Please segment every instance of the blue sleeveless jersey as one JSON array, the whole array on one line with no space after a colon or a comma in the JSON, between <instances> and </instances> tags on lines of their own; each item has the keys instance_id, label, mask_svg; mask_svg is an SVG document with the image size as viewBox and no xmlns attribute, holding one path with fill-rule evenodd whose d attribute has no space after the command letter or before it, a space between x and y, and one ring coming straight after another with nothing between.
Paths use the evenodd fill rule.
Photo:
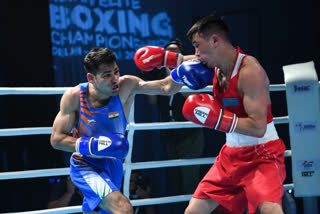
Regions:
<instances>
[{"instance_id":1,"label":"blue sleeveless jersey","mask_svg":"<svg viewBox=\"0 0 320 214\"><path fill-rule=\"evenodd\" d=\"M99 108L94 108L90 106L87 100L88 87L89 83L79 83L80 89L80 105L79 120L77 125L73 129L73 137L77 138L85 136L89 137L107 132L125 134L127 122L120 99L118 95L111 97L107 105L103 107ZM74 153L72 156L80 161L82 160L96 167L104 169L109 167L108 166L112 162L120 162L116 165L119 165L119 171L122 171L122 160L117 159L101 158L92 158L89 156L84 156Z\"/></svg>"},{"instance_id":2,"label":"blue sleeveless jersey","mask_svg":"<svg viewBox=\"0 0 320 214\"><path fill-rule=\"evenodd\" d=\"M70 160L70 174L73 182L84 194L83 206L83 211L90 212L97 210L103 213L109 213L99 208L98 205L104 196L108 194L112 191L120 190L121 188L123 173L123 159L99 158L93 158L89 156L83 156L77 153L73 153ZM115 133L125 134L127 122L119 96L111 96L107 105L100 108L94 108L90 106L87 100L88 87L89 83L80 83L80 108L78 124L73 129L73 136L77 138L85 136L89 137L108 132Z\"/></svg>"},{"instance_id":3,"label":"blue sleeveless jersey","mask_svg":"<svg viewBox=\"0 0 320 214\"><path fill-rule=\"evenodd\" d=\"M125 134L127 122L119 96L120 95L111 96L109 103L105 106L97 109L90 106L87 100L88 83L83 83L79 85L80 87L80 104L79 121L77 125L73 130L73 136L77 138L79 137L86 136L88 137L103 133L109 132L116 133Z\"/></svg>"}]
</instances>

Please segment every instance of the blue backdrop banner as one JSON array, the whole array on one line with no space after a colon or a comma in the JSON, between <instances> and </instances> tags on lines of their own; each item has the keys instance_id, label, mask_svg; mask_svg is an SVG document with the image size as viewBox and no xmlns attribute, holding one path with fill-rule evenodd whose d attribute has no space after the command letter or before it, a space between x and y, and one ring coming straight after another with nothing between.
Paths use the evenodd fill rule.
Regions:
<instances>
[{"instance_id":1,"label":"blue backdrop banner","mask_svg":"<svg viewBox=\"0 0 320 214\"><path fill-rule=\"evenodd\" d=\"M122 74L131 73L133 69L126 66L134 66L132 61L135 51L139 48L146 45L164 46L174 37L172 17L167 11L158 8L166 8L166 2L162 2L161 7L156 3L150 1L132 0L49 0L51 35L53 61L57 86L72 86L86 80L82 64L83 58L92 47L107 47L114 51L117 57L120 68L126 68Z\"/></svg>"}]
</instances>

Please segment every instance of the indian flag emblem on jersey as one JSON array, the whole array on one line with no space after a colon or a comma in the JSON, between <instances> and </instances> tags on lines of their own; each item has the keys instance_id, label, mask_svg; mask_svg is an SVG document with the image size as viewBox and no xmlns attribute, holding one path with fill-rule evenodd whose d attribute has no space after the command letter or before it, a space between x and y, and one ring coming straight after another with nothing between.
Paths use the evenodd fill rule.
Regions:
<instances>
[{"instance_id":1,"label":"indian flag emblem on jersey","mask_svg":"<svg viewBox=\"0 0 320 214\"><path fill-rule=\"evenodd\" d=\"M115 119L119 117L119 112L118 111L116 112L111 112L108 114L108 118L111 119Z\"/></svg>"}]
</instances>

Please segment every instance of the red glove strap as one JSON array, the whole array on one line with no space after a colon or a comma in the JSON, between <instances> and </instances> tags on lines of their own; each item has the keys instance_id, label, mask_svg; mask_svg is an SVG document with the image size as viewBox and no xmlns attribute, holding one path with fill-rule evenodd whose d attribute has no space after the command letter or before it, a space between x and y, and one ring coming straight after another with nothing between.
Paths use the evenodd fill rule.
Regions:
<instances>
[{"instance_id":1,"label":"red glove strap","mask_svg":"<svg viewBox=\"0 0 320 214\"><path fill-rule=\"evenodd\" d=\"M220 113L220 115L217 123L215 127L215 129L220 131L228 133L232 133L234 130L236 126L238 121L238 117L235 114L228 111L223 111L223 109Z\"/></svg>"},{"instance_id":2,"label":"red glove strap","mask_svg":"<svg viewBox=\"0 0 320 214\"><path fill-rule=\"evenodd\" d=\"M165 54L163 62L163 66L170 68L175 68L176 66L181 64L182 59L182 55L178 53L169 51L166 51Z\"/></svg>"}]
</instances>

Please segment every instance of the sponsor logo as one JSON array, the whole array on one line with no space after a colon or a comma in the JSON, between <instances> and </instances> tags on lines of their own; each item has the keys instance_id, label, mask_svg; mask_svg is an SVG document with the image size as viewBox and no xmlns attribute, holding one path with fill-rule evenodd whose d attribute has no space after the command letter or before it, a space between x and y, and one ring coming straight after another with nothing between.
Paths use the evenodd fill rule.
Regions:
<instances>
[{"instance_id":1,"label":"sponsor logo","mask_svg":"<svg viewBox=\"0 0 320 214\"><path fill-rule=\"evenodd\" d=\"M295 93L309 92L313 90L313 86L310 84L306 83L302 83L300 84L295 84L291 86L292 88L292 92Z\"/></svg>"},{"instance_id":2,"label":"sponsor logo","mask_svg":"<svg viewBox=\"0 0 320 214\"><path fill-rule=\"evenodd\" d=\"M320 163L319 159L313 159L311 160L298 160L297 163L297 169L301 172L301 176L306 177L312 177L315 172L315 170L319 170L320 168L319 162Z\"/></svg>"},{"instance_id":3,"label":"sponsor logo","mask_svg":"<svg viewBox=\"0 0 320 214\"><path fill-rule=\"evenodd\" d=\"M223 104L225 107L234 106L238 106L239 104L238 99L236 98L223 98Z\"/></svg>"},{"instance_id":4,"label":"sponsor logo","mask_svg":"<svg viewBox=\"0 0 320 214\"><path fill-rule=\"evenodd\" d=\"M115 119L119 117L119 112L118 111L116 112L111 112L108 114L108 118L111 119Z\"/></svg>"},{"instance_id":5,"label":"sponsor logo","mask_svg":"<svg viewBox=\"0 0 320 214\"><path fill-rule=\"evenodd\" d=\"M319 159L312 159L310 160L298 160L297 162L297 166L298 170L316 170L320 169L320 164L318 163L320 163Z\"/></svg>"},{"instance_id":6,"label":"sponsor logo","mask_svg":"<svg viewBox=\"0 0 320 214\"><path fill-rule=\"evenodd\" d=\"M142 59L143 64L147 64L148 63L154 58L158 58L162 55L160 54L156 54L158 55L152 55L149 57L143 60Z\"/></svg>"},{"instance_id":7,"label":"sponsor logo","mask_svg":"<svg viewBox=\"0 0 320 214\"><path fill-rule=\"evenodd\" d=\"M89 124L95 123L97 122L93 119L90 119L86 122Z\"/></svg>"},{"instance_id":8,"label":"sponsor logo","mask_svg":"<svg viewBox=\"0 0 320 214\"><path fill-rule=\"evenodd\" d=\"M304 85L298 86L300 85L296 85L292 86L294 87L294 92L297 92L310 91L311 87L310 85Z\"/></svg>"},{"instance_id":9,"label":"sponsor logo","mask_svg":"<svg viewBox=\"0 0 320 214\"><path fill-rule=\"evenodd\" d=\"M302 173L301 171L301 176L306 177L312 177L315 171L303 171Z\"/></svg>"},{"instance_id":10,"label":"sponsor logo","mask_svg":"<svg viewBox=\"0 0 320 214\"><path fill-rule=\"evenodd\" d=\"M103 150L107 148L111 145L112 141L110 140L111 139L105 136L99 136L98 141L98 151L99 151Z\"/></svg>"},{"instance_id":11,"label":"sponsor logo","mask_svg":"<svg viewBox=\"0 0 320 214\"><path fill-rule=\"evenodd\" d=\"M189 81L185 75L183 75L182 78L184 83L191 87L193 87L193 86Z\"/></svg>"},{"instance_id":12,"label":"sponsor logo","mask_svg":"<svg viewBox=\"0 0 320 214\"><path fill-rule=\"evenodd\" d=\"M313 165L314 161L303 161L302 164L303 168L311 168Z\"/></svg>"},{"instance_id":13,"label":"sponsor logo","mask_svg":"<svg viewBox=\"0 0 320 214\"><path fill-rule=\"evenodd\" d=\"M204 124L209 114L210 110L208 108L204 107L196 107L194 110L194 114L197 119L203 124Z\"/></svg>"},{"instance_id":14,"label":"sponsor logo","mask_svg":"<svg viewBox=\"0 0 320 214\"><path fill-rule=\"evenodd\" d=\"M316 121L306 121L304 122L295 122L294 125L295 132L308 132L315 131L317 127L317 125Z\"/></svg>"}]
</instances>

